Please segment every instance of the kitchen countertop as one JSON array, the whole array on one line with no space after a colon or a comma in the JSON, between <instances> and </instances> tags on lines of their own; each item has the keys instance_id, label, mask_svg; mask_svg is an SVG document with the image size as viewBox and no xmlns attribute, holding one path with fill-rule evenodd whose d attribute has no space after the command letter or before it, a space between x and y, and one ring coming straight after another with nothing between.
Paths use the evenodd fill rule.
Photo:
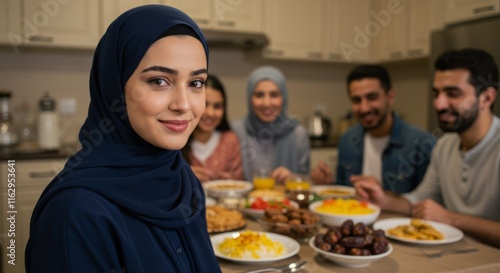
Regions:
<instances>
[{"instance_id":1,"label":"kitchen countertop","mask_svg":"<svg viewBox=\"0 0 500 273\"><path fill-rule=\"evenodd\" d=\"M52 159L69 158L69 154L59 150L49 151L40 150L26 151L13 150L11 151L0 150L0 161L11 160L15 159L16 160L25 160L48 159Z\"/></svg>"},{"instance_id":2,"label":"kitchen countertop","mask_svg":"<svg viewBox=\"0 0 500 273\"><path fill-rule=\"evenodd\" d=\"M340 138L336 136L334 137L330 137L326 139L316 139L310 138L310 141L311 149L320 148L333 148L338 146L339 139Z\"/></svg>"}]
</instances>

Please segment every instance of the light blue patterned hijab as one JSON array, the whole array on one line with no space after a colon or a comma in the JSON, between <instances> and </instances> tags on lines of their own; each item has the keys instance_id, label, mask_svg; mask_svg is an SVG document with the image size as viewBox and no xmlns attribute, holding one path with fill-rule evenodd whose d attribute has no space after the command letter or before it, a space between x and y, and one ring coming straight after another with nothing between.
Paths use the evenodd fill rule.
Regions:
<instances>
[{"instance_id":1,"label":"light blue patterned hijab","mask_svg":"<svg viewBox=\"0 0 500 273\"><path fill-rule=\"evenodd\" d=\"M248 107L249 111L244 123L248 134L254 137L268 139L277 139L287 135L287 134L291 133L298 124L298 121L287 116L286 113L288 101L288 93L285 78L281 71L274 67L270 66L262 66L252 71L248 80L247 91ZM282 112L273 122L262 122L255 114L252 107L251 101L254 90L258 83L264 80L270 80L277 84L283 98L283 103Z\"/></svg>"}]
</instances>

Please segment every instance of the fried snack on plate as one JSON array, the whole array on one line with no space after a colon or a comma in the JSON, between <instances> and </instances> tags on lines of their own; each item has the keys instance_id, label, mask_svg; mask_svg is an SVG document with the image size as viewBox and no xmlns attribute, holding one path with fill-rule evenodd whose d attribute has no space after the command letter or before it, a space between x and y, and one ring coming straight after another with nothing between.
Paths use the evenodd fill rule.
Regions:
<instances>
[{"instance_id":1,"label":"fried snack on plate","mask_svg":"<svg viewBox=\"0 0 500 273\"><path fill-rule=\"evenodd\" d=\"M244 226L246 222L243 218L243 216L240 211L225 208L221 206L217 205L211 206L206 206L206 216L208 232L220 232L235 229Z\"/></svg>"},{"instance_id":2,"label":"fried snack on plate","mask_svg":"<svg viewBox=\"0 0 500 273\"><path fill-rule=\"evenodd\" d=\"M394 228L388 230L388 233L395 236L405 238L419 240L440 240L444 239L444 235L433 227L433 226L418 219L411 219L410 225L401 225Z\"/></svg>"}]
</instances>

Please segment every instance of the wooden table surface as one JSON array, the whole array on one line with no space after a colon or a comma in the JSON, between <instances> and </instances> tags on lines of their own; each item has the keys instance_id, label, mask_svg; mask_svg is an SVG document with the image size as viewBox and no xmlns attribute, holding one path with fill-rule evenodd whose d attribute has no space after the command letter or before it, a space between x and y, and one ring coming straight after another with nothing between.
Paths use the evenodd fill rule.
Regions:
<instances>
[{"instance_id":1,"label":"wooden table surface","mask_svg":"<svg viewBox=\"0 0 500 273\"><path fill-rule=\"evenodd\" d=\"M239 273L272 266L279 266L303 260L308 260L307 266L301 272L305 273L340 272L383 272L387 273L394 272L458 272L462 273L483 272L500 272L500 249L492 247L476 241L468 236L458 241L450 244L426 246L403 243L395 240L390 240L393 247L393 251L390 255L363 268L349 268L338 265L321 257L306 243L301 243L301 247L300 252L296 255L287 259L263 265L253 265L237 263L219 258L220 265L223 272L228 273L237 272ZM477 248L479 251L467 253L445 255L440 258L430 259L421 252L427 250L454 249L455 248ZM247 219L246 229L260 231L261 229L258 223L250 219ZM400 215L395 215L382 213L378 219L384 219L396 217L400 218Z\"/></svg>"}]
</instances>

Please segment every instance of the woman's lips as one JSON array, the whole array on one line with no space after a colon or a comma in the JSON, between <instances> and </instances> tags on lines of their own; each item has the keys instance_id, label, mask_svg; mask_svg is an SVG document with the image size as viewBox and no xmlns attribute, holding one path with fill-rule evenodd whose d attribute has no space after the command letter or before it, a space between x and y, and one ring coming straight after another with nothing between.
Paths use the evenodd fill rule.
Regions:
<instances>
[{"instance_id":1,"label":"woman's lips","mask_svg":"<svg viewBox=\"0 0 500 273\"><path fill-rule=\"evenodd\" d=\"M176 132L182 132L186 130L188 128L189 122L188 120L168 120L166 121L160 121L163 125L166 128L171 131Z\"/></svg>"}]
</instances>

